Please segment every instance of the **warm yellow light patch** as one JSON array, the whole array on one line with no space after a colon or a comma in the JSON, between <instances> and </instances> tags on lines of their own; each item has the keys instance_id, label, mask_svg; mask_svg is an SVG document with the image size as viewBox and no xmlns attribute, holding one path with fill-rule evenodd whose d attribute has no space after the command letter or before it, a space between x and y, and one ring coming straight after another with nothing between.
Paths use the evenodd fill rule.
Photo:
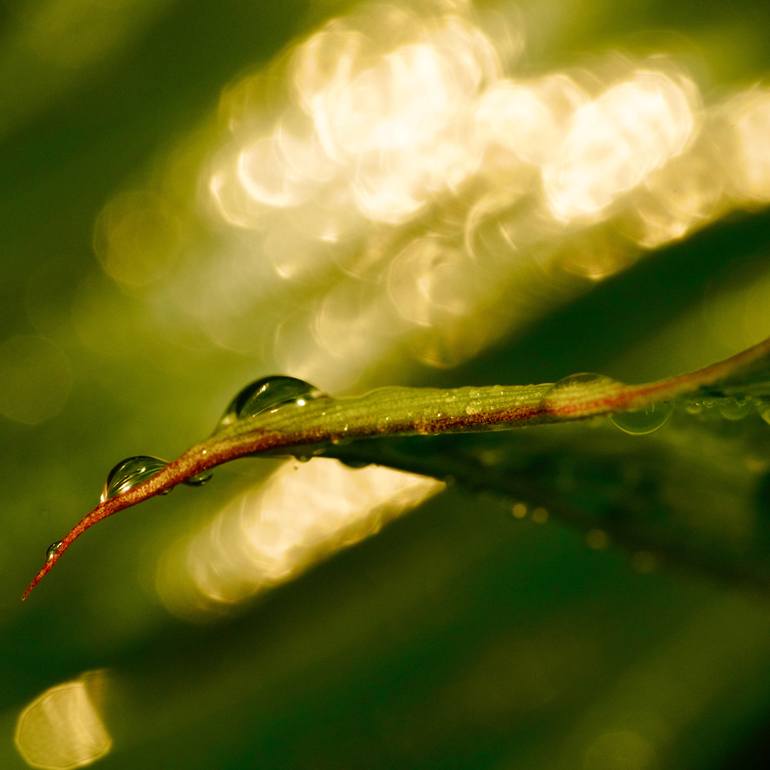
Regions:
<instances>
[{"instance_id":1,"label":"warm yellow light patch","mask_svg":"<svg viewBox=\"0 0 770 770\"><path fill-rule=\"evenodd\" d=\"M93 686L103 683L103 674L92 673L77 680L63 683L48 689L26 706L18 718L15 735L15 744L22 757L30 766L47 770L67 770L86 766L106 755L112 747L112 740L92 699Z\"/></svg>"},{"instance_id":2,"label":"warm yellow light patch","mask_svg":"<svg viewBox=\"0 0 770 770\"><path fill-rule=\"evenodd\" d=\"M377 532L385 523L410 510L445 488L443 483L433 479L376 466L353 470L334 460L318 458L306 464L287 462L262 485L234 498L203 528L185 541L174 546L166 556L158 573L157 586L162 600L173 613L185 617L202 616L248 599L265 588L290 579L331 553Z\"/></svg>"}]
</instances>

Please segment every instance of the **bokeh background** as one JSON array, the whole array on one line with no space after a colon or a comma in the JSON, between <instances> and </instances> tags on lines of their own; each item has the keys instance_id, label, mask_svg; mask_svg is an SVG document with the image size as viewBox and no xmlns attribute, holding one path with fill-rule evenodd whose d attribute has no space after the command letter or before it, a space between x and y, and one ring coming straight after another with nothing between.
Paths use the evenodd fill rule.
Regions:
<instances>
[{"instance_id":1,"label":"bokeh background","mask_svg":"<svg viewBox=\"0 0 770 770\"><path fill-rule=\"evenodd\" d=\"M600 371L630 381L664 376L726 356L770 334L770 98L769 5L679 2L333 2L244 3L233 0L6 0L0 6L0 225L4 275L0 287L0 477L4 494L0 558L0 766L138 768L563 768L567 770L697 770L770 766L770 616L766 597L711 576L659 565L653 554L616 548L603 531L564 528L536 499L509 504L431 479L374 466L354 470L331 459L242 461L218 470L211 484L147 502L90 531L24 606L18 597L51 543L95 503L109 467L130 454L174 456L211 431L227 401L247 381L276 372L307 379L331 394L355 393L384 384L456 385L552 381L575 371ZM751 456L750 473L768 472L765 456Z\"/></svg>"}]
</instances>

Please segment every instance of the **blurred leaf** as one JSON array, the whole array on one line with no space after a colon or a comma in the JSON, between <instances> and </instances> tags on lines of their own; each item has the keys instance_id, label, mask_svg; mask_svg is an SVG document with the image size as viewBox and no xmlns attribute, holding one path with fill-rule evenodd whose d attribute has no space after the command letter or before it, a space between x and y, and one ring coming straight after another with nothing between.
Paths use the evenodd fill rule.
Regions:
<instances>
[{"instance_id":1,"label":"blurred leaf","mask_svg":"<svg viewBox=\"0 0 770 770\"><path fill-rule=\"evenodd\" d=\"M758 411L764 432L770 406L762 397L770 396L770 338L730 358L697 371L648 384L627 385L596 374L577 374L553 384L448 389L388 387L354 398L332 399L301 380L277 376L255 381L235 395L213 435L165 466L159 461L148 471L145 457L130 458L113 469L100 504L48 550L46 561L24 594L25 599L77 537L100 520L183 483L205 483L207 470L243 456L290 451L300 458L323 454L355 464L377 463L461 481L468 486L547 504L557 516L590 531L610 532L613 538L633 547L663 553L735 578L768 582L770 529L755 513L765 505L770 489L755 491L757 472L767 470L764 460L753 454L766 438L764 433L748 444L723 429ZM451 434L573 422L608 416L617 430L588 433L583 429L565 434L538 430L521 437L463 439L461 435L430 443L424 438L404 440L401 436ZM685 409L684 427L660 434L665 438L629 446L627 435L654 435L669 419L676 406ZM695 417L703 411L720 415L703 423L705 436ZM702 478L693 489L694 467Z\"/></svg>"}]
</instances>

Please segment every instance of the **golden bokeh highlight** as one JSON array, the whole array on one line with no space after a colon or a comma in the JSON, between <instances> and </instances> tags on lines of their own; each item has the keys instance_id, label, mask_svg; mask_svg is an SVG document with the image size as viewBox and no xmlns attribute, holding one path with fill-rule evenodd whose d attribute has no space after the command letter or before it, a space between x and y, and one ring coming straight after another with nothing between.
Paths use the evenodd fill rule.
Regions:
<instances>
[{"instance_id":1,"label":"golden bokeh highlight","mask_svg":"<svg viewBox=\"0 0 770 770\"><path fill-rule=\"evenodd\" d=\"M735 146L733 180L736 196L760 203L770 203L770 153L768 153L768 138L770 134L770 88L753 88L729 100L725 107L726 117L734 133Z\"/></svg>"},{"instance_id":2,"label":"golden bokeh highlight","mask_svg":"<svg viewBox=\"0 0 770 770\"><path fill-rule=\"evenodd\" d=\"M77 679L54 686L43 692L22 710L17 721L14 739L17 750L29 766L49 770L65 770L87 766L108 754L112 747L112 739L104 724L100 710L96 704L106 683L105 672L90 672Z\"/></svg>"},{"instance_id":3,"label":"golden bokeh highlight","mask_svg":"<svg viewBox=\"0 0 770 770\"><path fill-rule=\"evenodd\" d=\"M352 469L334 460L317 458L308 463L286 462L265 483L236 496L200 530L171 547L160 563L156 580L157 590L165 606L175 615L188 619L214 617L270 587L290 579L330 554L377 532L388 522L405 513L444 489L445 485L437 480L376 466Z\"/></svg>"},{"instance_id":4,"label":"golden bokeh highlight","mask_svg":"<svg viewBox=\"0 0 770 770\"><path fill-rule=\"evenodd\" d=\"M200 186L183 204L174 162L155 174L156 188L124 193L106 205L95 226L94 246L106 275L123 287L145 295L174 337L265 359L266 365L343 389L363 384L385 362L415 360L433 367L453 367L546 312L549 307L627 268L648 251L685 237L737 207L756 207L770 201L767 145L770 91L755 85L708 104L685 66L669 55L606 54L552 69L521 66L530 20L515 7L480 9L470 2L365 3L325 23L292 44L269 65L223 88L217 115L218 129L205 128L196 147ZM294 307L297 311L271 314L269 308Z\"/></svg>"},{"instance_id":5,"label":"golden bokeh highlight","mask_svg":"<svg viewBox=\"0 0 770 770\"><path fill-rule=\"evenodd\" d=\"M619 196L635 188L651 173L682 152L696 130L696 89L692 82L682 77L673 78L661 71L640 68L602 92L593 100L574 111L562 144L554 149L554 157L543 167L543 187L548 209L558 221L596 221Z\"/></svg>"}]
</instances>

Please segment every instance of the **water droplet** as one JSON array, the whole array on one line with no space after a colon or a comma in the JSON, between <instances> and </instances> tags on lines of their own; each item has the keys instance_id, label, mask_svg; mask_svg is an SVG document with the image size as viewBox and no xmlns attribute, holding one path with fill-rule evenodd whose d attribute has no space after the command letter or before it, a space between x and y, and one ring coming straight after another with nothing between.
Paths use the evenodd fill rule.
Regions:
<instances>
[{"instance_id":1,"label":"water droplet","mask_svg":"<svg viewBox=\"0 0 770 770\"><path fill-rule=\"evenodd\" d=\"M703 406L702 402L698 401L688 401L684 407L686 412L691 415L697 415L701 414L703 410Z\"/></svg>"},{"instance_id":2,"label":"water droplet","mask_svg":"<svg viewBox=\"0 0 770 770\"><path fill-rule=\"evenodd\" d=\"M46 551L46 562L49 562L55 557L62 545L62 541L56 541L49 545Z\"/></svg>"},{"instance_id":3,"label":"water droplet","mask_svg":"<svg viewBox=\"0 0 770 770\"><path fill-rule=\"evenodd\" d=\"M640 409L614 413L610 417L611 422L621 430L631 435L646 435L655 432L667 422L673 411L673 405L670 401L649 405Z\"/></svg>"},{"instance_id":4,"label":"water droplet","mask_svg":"<svg viewBox=\"0 0 770 770\"><path fill-rule=\"evenodd\" d=\"M289 404L302 407L309 401L322 397L323 393L312 385L300 379L284 376L270 376L255 381L243 388L233 399L227 407L214 432L228 427L238 421L270 411Z\"/></svg>"},{"instance_id":5,"label":"water droplet","mask_svg":"<svg viewBox=\"0 0 770 770\"><path fill-rule=\"evenodd\" d=\"M209 471L205 471L201 473L190 477L186 479L183 483L187 485L196 487L205 485L212 479L213 473Z\"/></svg>"},{"instance_id":6,"label":"water droplet","mask_svg":"<svg viewBox=\"0 0 770 770\"><path fill-rule=\"evenodd\" d=\"M579 393L582 397L586 397L590 394L595 394L597 399L620 386L618 382L609 377L595 373L584 372L570 375L554 383L545 395L543 400L546 407L557 407L566 402Z\"/></svg>"},{"instance_id":7,"label":"water droplet","mask_svg":"<svg viewBox=\"0 0 770 770\"><path fill-rule=\"evenodd\" d=\"M159 458L151 456L134 456L125 459L115 465L109 472L100 497L100 503L110 499L125 493L151 477L167 465L167 462Z\"/></svg>"},{"instance_id":8,"label":"water droplet","mask_svg":"<svg viewBox=\"0 0 770 770\"><path fill-rule=\"evenodd\" d=\"M754 405L752 399L745 397L743 398L737 397L733 398L722 399L719 409L720 413L723 418L732 421L737 421L743 419L751 413Z\"/></svg>"}]
</instances>

